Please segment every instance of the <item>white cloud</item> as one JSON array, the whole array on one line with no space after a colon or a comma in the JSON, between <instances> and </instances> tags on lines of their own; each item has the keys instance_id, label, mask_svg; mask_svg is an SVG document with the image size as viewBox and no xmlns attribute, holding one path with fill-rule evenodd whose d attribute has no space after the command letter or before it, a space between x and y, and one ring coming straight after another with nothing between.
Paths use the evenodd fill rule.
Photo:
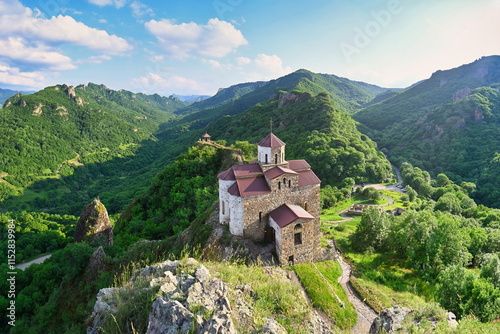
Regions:
<instances>
[{"instance_id":1,"label":"white cloud","mask_svg":"<svg viewBox=\"0 0 500 334\"><path fill-rule=\"evenodd\" d=\"M82 64L99 64L105 61L111 60L112 59L110 56L106 55L101 55L97 56L93 56L83 59L77 61L77 63Z\"/></svg>"},{"instance_id":2,"label":"white cloud","mask_svg":"<svg viewBox=\"0 0 500 334\"><path fill-rule=\"evenodd\" d=\"M0 82L5 83L16 86L32 88L37 87L44 87L45 78L41 72L20 72L19 68L11 67L4 65L0 64Z\"/></svg>"},{"instance_id":3,"label":"white cloud","mask_svg":"<svg viewBox=\"0 0 500 334\"><path fill-rule=\"evenodd\" d=\"M125 0L88 0L89 3L96 5L101 7L114 5L117 8L121 8L125 5L127 1Z\"/></svg>"},{"instance_id":4,"label":"white cloud","mask_svg":"<svg viewBox=\"0 0 500 334\"><path fill-rule=\"evenodd\" d=\"M105 19L102 19L102 18L97 21L100 23L102 23L105 24L109 22Z\"/></svg>"},{"instance_id":5,"label":"white cloud","mask_svg":"<svg viewBox=\"0 0 500 334\"><path fill-rule=\"evenodd\" d=\"M221 63L218 61L210 59L202 59L202 62L211 66L212 68L221 70L222 69L228 70L232 70L234 66L230 64L225 64Z\"/></svg>"},{"instance_id":6,"label":"white cloud","mask_svg":"<svg viewBox=\"0 0 500 334\"><path fill-rule=\"evenodd\" d=\"M202 84L194 80L175 75L168 78L165 78L157 74L149 72L145 75L138 78L132 79L131 84L133 88L146 93L158 93L168 95L175 93L176 94L210 94L208 88Z\"/></svg>"},{"instance_id":7,"label":"white cloud","mask_svg":"<svg viewBox=\"0 0 500 334\"><path fill-rule=\"evenodd\" d=\"M159 21L154 20L144 23L147 30L156 37L165 51L171 56L182 59L188 58L194 56L199 56L219 58L224 57L235 50L240 46L248 44L242 33L238 30L230 23L216 19L210 19L206 25L199 25L193 22L187 23L176 24L166 18Z\"/></svg>"},{"instance_id":8,"label":"white cloud","mask_svg":"<svg viewBox=\"0 0 500 334\"><path fill-rule=\"evenodd\" d=\"M33 47L25 45L23 39L18 37L17 38L11 37L5 40L0 40L0 56L9 59L15 59L15 62L33 64L42 69L47 69L59 71L71 70L77 68L71 62L70 58L59 53L52 51L47 46L39 45Z\"/></svg>"},{"instance_id":9,"label":"white cloud","mask_svg":"<svg viewBox=\"0 0 500 334\"><path fill-rule=\"evenodd\" d=\"M114 54L126 52L132 49L131 45L124 39L115 35L109 35L106 31L93 28L75 20L70 16L65 16L61 15L46 19L35 14L34 11L21 5L17 0L0 1L0 39L11 36L19 36L28 41L53 45L70 44L74 44L107 53Z\"/></svg>"},{"instance_id":10,"label":"white cloud","mask_svg":"<svg viewBox=\"0 0 500 334\"><path fill-rule=\"evenodd\" d=\"M3 67L1 82L8 84L26 84L39 82L54 72L71 70L76 68L70 57L64 55L59 46L68 45L75 45L103 53L103 55L88 58L89 62L97 62L109 59L110 55L123 54L133 48L126 40L115 35L109 35L106 31L93 28L77 21L71 16L60 15L49 18L45 18L39 10L25 7L17 0L0 0L0 63ZM5 70L5 66L9 67L9 71Z\"/></svg>"},{"instance_id":11,"label":"white cloud","mask_svg":"<svg viewBox=\"0 0 500 334\"><path fill-rule=\"evenodd\" d=\"M246 65L251 63L253 61L249 58L245 57L237 57L236 60L237 64L240 65Z\"/></svg>"},{"instance_id":12,"label":"white cloud","mask_svg":"<svg viewBox=\"0 0 500 334\"><path fill-rule=\"evenodd\" d=\"M130 5L132 12L135 17L141 17L147 15L153 16L154 14L153 10L148 6L138 1L133 1Z\"/></svg>"},{"instance_id":13,"label":"white cloud","mask_svg":"<svg viewBox=\"0 0 500 334\"><path fill-rule=\"evenodd\" d=\"M284 66L281 58L276 55L258 54L255 59L251 59L246 57L240 57L236 58L236 62L239 66L241 73L245 75L247 80L255 81L264 80L268 80L277 78L288 74L292 72L292 68L289 66Z\"/></svg>"}]
</instances>

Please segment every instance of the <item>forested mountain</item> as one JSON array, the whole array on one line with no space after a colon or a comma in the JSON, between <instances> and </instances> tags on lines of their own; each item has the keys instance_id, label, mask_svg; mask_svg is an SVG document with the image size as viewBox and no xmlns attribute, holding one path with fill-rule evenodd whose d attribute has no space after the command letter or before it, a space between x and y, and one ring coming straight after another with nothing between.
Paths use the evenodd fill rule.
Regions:
<instances>
[{"instance_id":1,"label":"forested mountain","mask_svg":"<svg viewBox=\"0 0 500 334\"><path fill-rule=\"evenodd\" d=\"M0 172L2 180L0 184L0 200L22 193L23 189L31 185L35 186L29 194L25 202L38 201L40 207L50 207L43 199L57 200L58 197L81 191L81 185L90 182L82 179L76 184L69 182L64 182L64 178L72 175L79 166L87 168L116 158L134 155L144 140L150 139L160 124L174 118L173 111L187 104L175 98L166 98L155 95L150 96L123 91L117 92L98 85L90 84L76 87L61 85L49 87L32 95L17 95L7 100L0 114L0 126L3 134L0 139ZM46 192L41 198L35 195L40 189L51 190L50 197ZM121 167L119 173L127 171ZM103 174L99 171L93 174Z\"/></svg>"},{"instance_id":2,"label":"forested mountain","mask_svg":"<svg viewBox=\"0 0 500 334\"><path fill-rule=\"evenodd\" d=\"M22 91L17 91L8 89L4 89L0 88L0 108L1 108L7 99L17 94L30 94L34 92Z\"/></svg>"},{"instance_id":3,"label":"forested mountain","mask_svg":"<svg viewBox=\"0 0 500 334\"><path fill-rule=\"evenodd\" d=\"M473 196L483 204L500 207L500 176L498 164L500 121L500 101L499 97L500 79L500 56L483 57L473 63L450 70L436 72L427 80L379 103L368 106L353 117L364 125L363 131L373 139L387 152L390 159L397 164L408 161L436 174L444 172L458 182L463 180L477 183L477 193Z\"/></svg>"}]
</instances>

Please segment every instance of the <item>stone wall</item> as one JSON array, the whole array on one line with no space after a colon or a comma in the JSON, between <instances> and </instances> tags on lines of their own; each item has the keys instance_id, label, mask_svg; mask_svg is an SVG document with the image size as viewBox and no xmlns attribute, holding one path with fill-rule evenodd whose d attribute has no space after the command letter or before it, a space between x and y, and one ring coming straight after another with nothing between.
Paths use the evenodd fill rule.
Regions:
<instances>
[{"instance_id":1,"label":"stone wall","mask_svg":"<svg viewBox=\"0 0 500 334\"><path fill-rule=\"evenodd\" d=\"M272 191L270 194L259 196L243 197L243 220L244 236L256 241L260 241L264 240L265 228L269 219L269 213L280 206L287 203L302 206L305 210L305 203L307 203L307 211L315 217L319 218L320 210L320 185L315 185L301 188L295 187ZM276 182L282 178L271 180Z\"/></svg>"},{"instance_id":2,"label":"stone wall","mask_svg":"<svg viewBox=\"0 0 500 334\"><path fill-rule=\"evenodd\" d=\"M301 263L314 261L315 256L318 252L319 246L319 219L297 219L297 220L281 229L281 239L282 245L280 253L278 256L281 264L289 263L290 257L293 257L292 263ZM301 233L301 244L295 244L295 233ZM301 226L300 230L295 228Z\"/></svg>"}]
</instances>

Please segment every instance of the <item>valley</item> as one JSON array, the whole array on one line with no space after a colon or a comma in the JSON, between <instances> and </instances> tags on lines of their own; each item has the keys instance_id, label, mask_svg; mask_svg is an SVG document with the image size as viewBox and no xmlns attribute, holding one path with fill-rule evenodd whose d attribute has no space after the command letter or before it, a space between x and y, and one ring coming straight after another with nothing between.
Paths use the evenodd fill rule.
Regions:
<instances>
[{"instance_id":1,"label":"valley","mask_svg":"<svg viewBox=\"0 0 500 334\"><path fill-rule=\"evenodd\" d=\"M219 91L215 96L185 102L174 96L166 97L114 90L98 84L51 86L29 95L18 94L7 99L0 113L0 126L6 135L0 138L0 222L16 221L17 264L49 252L53 255L42 264L35 264L18 273L18 325L10 333L36 332L44 327L50 332L80 332L98 323L109 333L147 331L151 307L163 298L180 303L201 330L226 313L222 307L193 304L190 300L191 284L207 284L190 259L194 258L213 276L228 286L226 298L234 309L231 317L236 329L262 330L272 319L291 334L322 328L321 332L368 332L374 317L398 304L409 310L402 326L410 332L471 333L479 327L485 333L497 331L500 312L500 209L499 174L500 56L490 56L457 68L434 73L430 78L403 90L392 90L328 74L318 74L302 69L274 80L238 84ZM257 158L256 143L271 132L285 142L287 159L306 159L321 181L321 246L326 256L317 262L276 267L261 262L218 221L218 174L234 164L249 163ZM113 243L74 242L74 234L81 209L97 197L107 208L113 230ZM109 300L97 298L114 311L92 314L97 293L110 292ZM138 280L137 272L173 265L177 266L165 277L154 272ZM299 284L308 293L294 310L293 297ZM347 213L351 205L366 205L362 216ZM459 328L452 328L446 318L448 310L457 316ZM169 275L178 276L180 284L167 288ZM211 135L210 145L199 141L206 132ZM299 281L294 283L287 271L293 271ZM7 305L7 298L0 298L0 305ZM393 185L404 184L405 192ZM1 241L7 250L5 234Z\"/></svg>"}]
</instances>

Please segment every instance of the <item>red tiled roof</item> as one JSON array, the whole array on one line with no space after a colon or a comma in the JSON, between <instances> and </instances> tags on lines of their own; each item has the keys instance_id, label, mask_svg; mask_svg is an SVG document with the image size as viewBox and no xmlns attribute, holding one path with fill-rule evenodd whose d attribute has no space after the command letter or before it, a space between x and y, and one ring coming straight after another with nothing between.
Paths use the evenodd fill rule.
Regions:
<instances>
[{"instance_id":1,"label":"red tiled roof","mask_svg":"<svg viewBox=\"0 0 500 334\"><path fill-rule=\"evenodd\" d=\"M260 174L264 174L259 164L245 164L243 165L236 165L232 166L233 171L236 177L236 178L241 177L249 177L253 176L254 177Z\"/></svg>"},{"instance_id":2,"label":"red tiled roof","mask_svg":"<svg viewBox=\"0 0 500 334\"><path fill-rule=\"evenodd\" d=\"M314 216L313 216L301 207L296 205L288 204L284 204L274 210L269 214L274 221L282 228L286 226L291 223L297 219L301 218L308 219L314 219Z\"/></svg>"},{"instance_id":3,"label":"red tiled roof","mask_svg":"<svg viewBox=\"0 0 500 334\"><path fill-rule=\"evenodd\" d=\"M287 162L289 163L289 168L296 171L299 170L311 169L310 168L311 166L304 160L292 160Z\"/></svg>"},{"instance_id":4,"label":"red tiled roof","mask_svg":"<svg viewBox=\"0 0 500 334\"><path fill-rule=\"evenodd\" d=\"M301 187L315 184L319 184L322 182L321 181L312 170L306 170L304 171L300 171L298 172L299 176L299 180L298 184L300 188Z\"/></svg>"},{"instance_id":5,"label":"red tiled roof","mask_svg":"<svg viewBox=\"0 0 500 334\"><path fill-rule=\"evenodd\" d=\"M273 179L284 174L292 174L297 175L298 173L290 169L278 166L270 169L263 173L268 179Z\"/></svg>"},{"instance_id":6,"label":"red tiled roof","mask_svg":"<svg viewBox=\"0 0 500 334\"><path fill-rule=\"evenodd\" d=\"M207 133L206 133L201 137L204 138L211 138L211 136Z\"/></svg>"},{"instance_id":7,"label":"red tiled roof","mask_svg":"<svg viewBox=\"0 0 500 334\"><path fill-rule=\"evenodd\" d=\"M271 133L268 135L258 143L259 146L264 147L278 147L285 146L285 143L282 141L272 133Z\"/></svg>"},{"instance_id":8,"label":"red tiled roof","mask_svg":"<svg viewBox=\"0 0 500 334\"><path fill-rule=\"evenodd\" d=\"M232 186L228 188L228 192L232 195L242 197L259 195L263 194L270 193L270 189L265 178L261 177L249 177L245 178L240 178L236 179L236 183L232 185Z\"/></svg>"},{"instance_id":9,"label":"red tiled roof","mask_svg":"<svg viewBox=\"0 0 500 334\"><path fill-rule=\"evenodd\" d=\"M231 168L223 172L221 172L218 176L218 178L222 180L235 180L236 178L235 176L232 168Z\"/></svg>"}]
</instances>

